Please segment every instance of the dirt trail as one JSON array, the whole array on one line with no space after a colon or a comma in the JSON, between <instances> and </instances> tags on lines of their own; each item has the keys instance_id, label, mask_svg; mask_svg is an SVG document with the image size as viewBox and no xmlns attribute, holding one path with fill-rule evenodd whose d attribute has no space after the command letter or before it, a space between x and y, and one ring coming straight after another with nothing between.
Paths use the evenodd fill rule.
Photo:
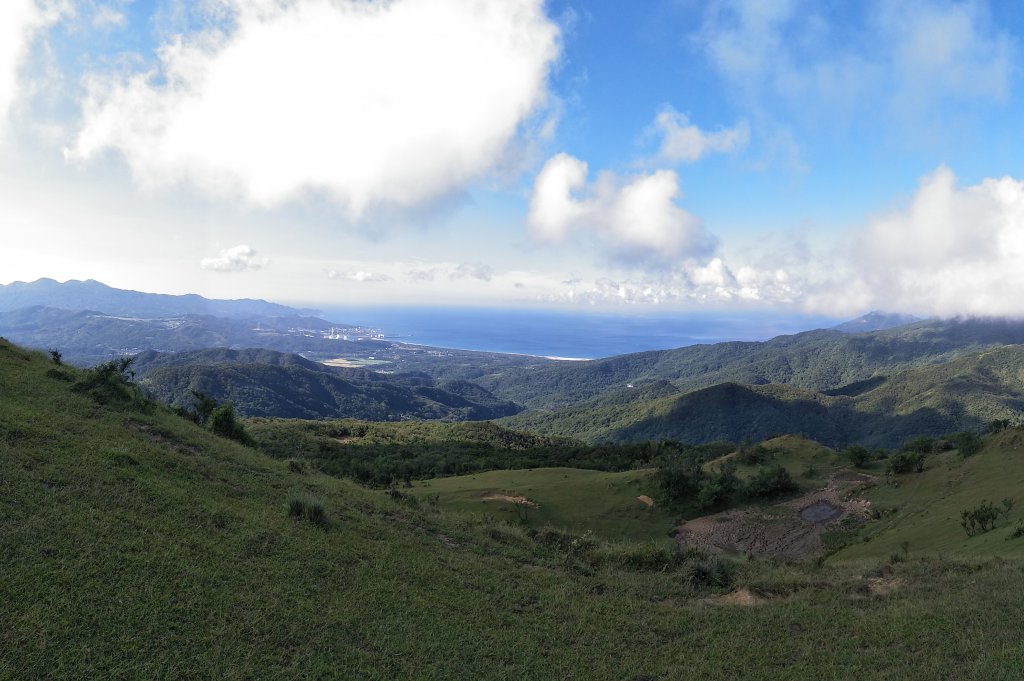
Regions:
<instances>
[{"instance_id":1,"label":"dirt trail","mask_svg":"<svg viewBox=\"0 0 1024 681\"><path fill-rule=\"evenodd\" d=\"M509 503L518 504L535 508L537 507L536 503L531 501L523 496L515 496L497 493L491 493L481 497L482 501L495 500L504 501Z\"/></svg>"},{"instance_id":2,"label":"dirt trail","mask_svg":"<svg viewBox=\"0 0 1024 681\"><path fill-rule=\"evenodd\" d=\"M876 478L872 476L844 469L833 474L826 486L775 505L736 509L694 519L683 523L678 527L677 540L685 547L695 547L714 552L752 554L794 560L820 553L823 549L821 535L851 516L866 519L870 514L869 501L853 498L854 494Z\"/></svg>"}]
</instances>

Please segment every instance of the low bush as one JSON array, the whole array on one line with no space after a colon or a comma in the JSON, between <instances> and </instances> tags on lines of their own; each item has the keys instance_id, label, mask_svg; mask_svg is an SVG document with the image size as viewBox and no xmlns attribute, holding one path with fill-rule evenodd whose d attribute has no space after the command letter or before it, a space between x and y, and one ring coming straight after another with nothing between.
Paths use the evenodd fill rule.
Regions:
<instances>
[{"instance_id":1,"label":"low bush","mask_svg":"<svg viewBox=\"0 0 1024 681\"><path fill-rule=\"evenodd\" d=\"M797 486L787 470L780 464L760 469L747 483L745 489L747 496L755 498L770 498L795 491Z\"/></svg>"},{"instance_id":2,"label":"low bush","mask_svg":"<svg viewBox=\"0 0 1024 681\"><path fill-rule=\"evenodd\" d=\"M304 520L323 529L327 529L331 522L329 516L322 504L316 501L302 498L293 498L289 501L288 510L288 515L298 520Z\"/></svg>"}]
</instances>

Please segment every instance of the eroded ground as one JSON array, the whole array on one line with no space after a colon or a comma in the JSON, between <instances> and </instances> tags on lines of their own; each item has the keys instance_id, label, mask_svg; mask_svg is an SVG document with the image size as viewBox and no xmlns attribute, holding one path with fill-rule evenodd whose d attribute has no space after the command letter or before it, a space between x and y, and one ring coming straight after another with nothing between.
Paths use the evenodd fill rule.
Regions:
<instances>
[{"instance_id":1,"label":"eroded ground","mask_svg":"<svg viewBox=\"0 0 1024 681\"><path fill-rule=\"evenodd\" d=\"M700 548L710 552L748 554L794 560L812 556L823 552L822 534L853 522L862 522L870 516L870 502L856 497L857 493L874 480L874 476L844 469L835 473L824 488L809 492L777 504L735 509L686 521L678 527L677 539L682 546Z\"/></svg>"}]
</instances>

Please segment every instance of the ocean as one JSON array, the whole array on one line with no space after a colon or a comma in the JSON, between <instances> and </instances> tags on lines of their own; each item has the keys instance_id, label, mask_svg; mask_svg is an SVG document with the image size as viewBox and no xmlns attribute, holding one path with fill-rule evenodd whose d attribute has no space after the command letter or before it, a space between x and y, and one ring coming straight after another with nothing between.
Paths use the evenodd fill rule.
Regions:
<instances>
[{"instance_id":1,"label":"ocean","mask_svg":"<svg viewBox=\"0 0 1024 681\"><path fill-rule=\"evenodd\" d=\"M335 322L377 328L388 340L449 348L565 358L591 359L648 350L667 349L696 344L736 340L750 341L765 340L779 335L832 326L841 321L833 318L763 313L662 312L632 314L570 310L398 307L322 307L324 318Z\"/></svg>"}]
</instances>

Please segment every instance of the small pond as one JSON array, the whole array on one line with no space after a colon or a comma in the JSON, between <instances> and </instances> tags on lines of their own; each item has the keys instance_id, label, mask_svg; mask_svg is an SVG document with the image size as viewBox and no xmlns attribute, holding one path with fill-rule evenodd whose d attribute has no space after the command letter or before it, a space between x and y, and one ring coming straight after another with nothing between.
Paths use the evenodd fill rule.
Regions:
<instances>
[{"instance_id":1,"label":"small pond","mask_svg":"<svg viewBox=\"0 0 1024 681\"><path fill-rule=\"evenodd\" d=\"M802 520L813 523L826 523L836 519L843 515L843 509L832 504L826 501L818 501L799 511L799 516Z\"/></svg>"}]
</instances>

